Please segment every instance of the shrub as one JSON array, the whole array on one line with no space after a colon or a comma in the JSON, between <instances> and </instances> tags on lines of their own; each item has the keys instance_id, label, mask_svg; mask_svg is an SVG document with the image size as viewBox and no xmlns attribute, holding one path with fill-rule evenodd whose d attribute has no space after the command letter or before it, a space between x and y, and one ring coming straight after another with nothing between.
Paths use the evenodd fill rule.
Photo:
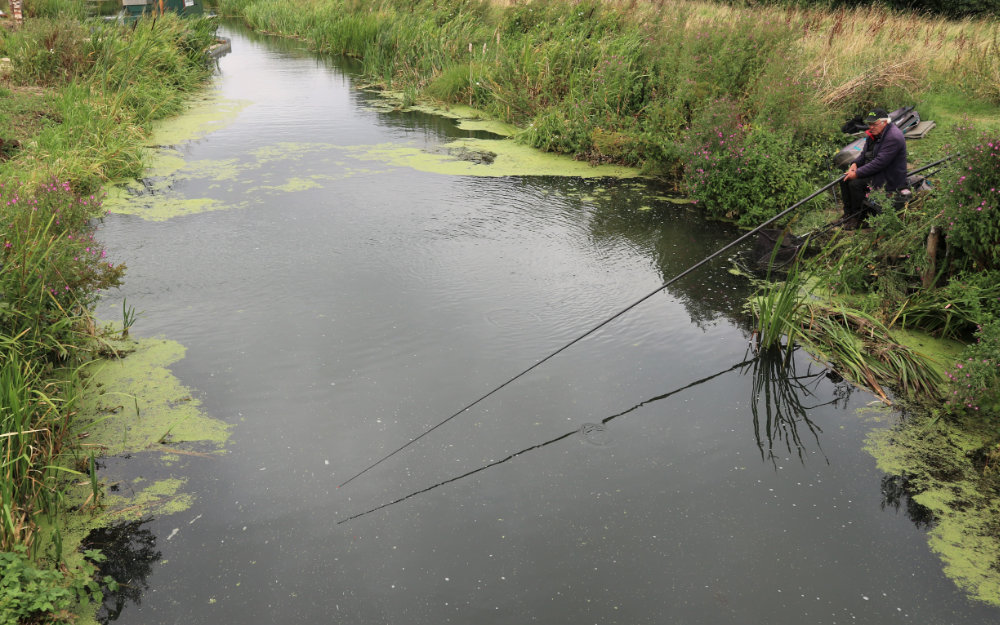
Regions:
<instances>
[{"instance_id":1,"label":"shrub","mask_svg":"<svg viewBox=\"0 0 1000 625\"><path fill-rule=\"evenodd\" d=\"M984 414L1000 427L1000 319L993 319L982 325L976 335L976 342L966 347L959 360L949 374L947 409L953 413L974 412Z\"/></svg>"},{"instance_id":2,"label":"shrub","mask_svg":"<svg viewBox=\"0 0 1000 625\"><path fill-rule=\"evenodd\" d=\"M961 149L962 157L958 164L941 182L941 200L946 234L949 247L972 264L971 269L1000 269L1000 216L1000 135L989 135L985 133L965 140Z\"/></svg>"},{"instance_id":3,"label":"shrub","mask_svg":"<svg viewBox=\"0 0 1000 625\"><path fill-rule=\"evenodd\" d=\"M804 158L792 136L743 124L732 106L720 101L718 111L709 115L690 133L687 143L691 160L685 172L685 181L688 192L699 201L705 202L708 212L714 217L732 219L745 226L755 225L773 216L808 194L810 187L807 181L816 169L817 161Z\"/></svg>"}]
</instances>

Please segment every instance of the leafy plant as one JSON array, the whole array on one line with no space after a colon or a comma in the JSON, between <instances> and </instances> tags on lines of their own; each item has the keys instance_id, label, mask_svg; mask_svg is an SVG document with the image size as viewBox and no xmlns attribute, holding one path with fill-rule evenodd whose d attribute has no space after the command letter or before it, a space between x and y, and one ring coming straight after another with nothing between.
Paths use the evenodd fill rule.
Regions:
<instances>
[{"instance_id":1,"label":"leafy plant","mask_svg":"<svg viewBox=\"0 0 1000 625\"><path fill-rule=\"evenodd\" d=\"M994 319L981 326L976 334L976 342L967 346L948 375L948 386L946 406L949 411L956 413L967 412L980 413L986 418L991 419L996 427L1000 430L1000 319Z\"/></svg>"},{"instance_id":2,"label":"leafy plant","mask_svg":"<svg viewBox=\"0 0 1000 625\"><path fill-rule=\"evenodd\" d=\"M701 127L694 131L687 142L692 146L690 165L686 168L685 178L689 193L699 201L704 202L709 213L716 218L734 219L741 225L750 226L768 219L809 193L810 187L807 181L815 171L818 162L796 157L796 146L790 136L760 128L754 128L742 123L732 108L730 115L709 128ZM720 109L726 104L720 101Z\"/></svg>"},{"instance_id":3,"label":"leafy plant","mask_svg":"<svg viewBox=\"0 0 1000 625\"><path fill-rule=\"evenodd\" d=\"M1000 238L1000 134L981 133L975 136L970 133L963 142L962 155L959 166L952 169L942 183L941 203L943 207L943 219L949 247L962 254L972 263L971 269L1000 269L1000 247L996 243Z\"/></svg>"},{"instance_id":4,"label":"leafy plant","mask_svg":"<svg viewBox=\"0 0 1000 625\"><path fill-rule=\"evenodd\" d=\"M78 603L101 602L103 598L99 583L93 578L97 569L95 564L104 560L104 556L97 551L91 550L85 554L89 561L74 573L64 573L58 570L37 567L30 559L24 546L19 544L9 551L0 552L0 620L11 625L22 623L53 625L71 624L76 620L71 611ZM112 591L118 587L116 581L107 576L103 581Z\"/></svg>"}]
</instances>

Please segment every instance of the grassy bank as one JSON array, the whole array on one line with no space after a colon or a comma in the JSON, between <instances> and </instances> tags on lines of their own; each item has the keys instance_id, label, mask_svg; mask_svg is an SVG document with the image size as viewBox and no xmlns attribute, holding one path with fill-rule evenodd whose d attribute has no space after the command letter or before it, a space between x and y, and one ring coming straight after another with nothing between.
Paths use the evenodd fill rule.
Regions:
<instances>
[{"instance_id":1,"label":"grassy bank","mask_svg":"<svg viewBox=\"0 0 1000 625\"><path fill-rule=\"evenodd\" d=\"M81 387L78 366L92 356L100 339L90 314L99 290L119 284L126 267L107 262L105 252L93 237L94 219L102 217L101 185L108 180L141 175L143 164L143 141L153 120L181 111L185 97L210 75L203 51L214 39L214 25L206 22L185 23L169 16L128 26L98 22L82 22L60 12L60 8L79 9L80 3L26 3L28 18L20 29L8 23L0 31L0 70L0 206L0 351L0 549L0 573L4 578L0 607L3 622L56 623L71 619L67 608L96 591L88 571L67 577L59 568L63 557L59 532L39 533L40 522L52 527L63 511L63 489L68 480L87 480L94 467L71 428Z\"/></svg>"}]
</instances>

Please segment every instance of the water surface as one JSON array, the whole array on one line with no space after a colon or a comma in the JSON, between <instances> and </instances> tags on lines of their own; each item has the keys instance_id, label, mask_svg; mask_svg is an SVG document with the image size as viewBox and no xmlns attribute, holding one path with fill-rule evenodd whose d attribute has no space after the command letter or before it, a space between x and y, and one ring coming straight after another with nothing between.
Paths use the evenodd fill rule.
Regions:
<instances>
[{"instance_id":1,"label":"water surface","mask_svg":"<svg viewBox=\"0 0 1000 625\"><path fill-rule=\"evenodd\" d=\"M386 110L375 95L353 88L349 69L297 49L296 44L254 37L231 27L233 53L223 58L215 86L221 98L243 101L232 123L179 147L186 165L167 179L148 183L159 199L210 201L214 208L156 222L126 214L108 216L100 235L129 268L127 284L102 302L102 317L118 317L123 296L142 313L132 333L165 336L187 346L187 356L172 369L195 392L208 413L235 425L225 457L184 456L167 465L150 452L107 461L106 475L124 480L184 476L198 500L193 509L133 526L133 589L110 610L118 623L150 625L180 623L706 623L830 624L843 623L995 623L1000 611L971 602L942 574L940 560L926 547L926 520L861 449L866 432L889 421L876 410L857 412L873 401L798 353L794 380L749 354L741 307L748 287L723 258L653 298L344 487L339 484L740 234L700 219L692 207L662 199L663 189L644 181L524 176L490 178L433 174L365 156L372 145L438 151L452 138L490 135L462 130L446 117Z\"/></svg>"}]
</instances>

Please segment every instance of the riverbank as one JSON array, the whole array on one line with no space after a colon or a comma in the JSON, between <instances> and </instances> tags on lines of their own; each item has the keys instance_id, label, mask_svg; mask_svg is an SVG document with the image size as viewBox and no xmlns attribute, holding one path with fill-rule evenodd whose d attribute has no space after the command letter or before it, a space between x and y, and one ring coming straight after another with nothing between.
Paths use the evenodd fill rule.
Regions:
<instances>
[{"instance_id":1,"label":"riverbank","mask_svg":"<svg viewBox=\"0 0 1000 625\"><path fill-rule=\"evenodd\" d=\"M943 192L919 197L905 210L873 221L873 228L851 237L835 237L808 269L821 287L879 323L966 341L998 314L997 198L994 138L1000 136L998 55L993 54L997 24L987 21L960 22L875 9L823 11L771 8L751 11L712 3L672 2L667 5L539 2L509 7L496 3L438 2L416 11L390 0L366 7L332 1L294 3L224 0L219 10L237 15L257 30L301 39L316 50L357 56L368 79L396 94L405 108L421 99L473 106L520 129L513 138L534 147L597 163L634 165L688 193L710 217L753 226L776 214L836 174L829 159L847 140L838 125L861 110L890 102L912 102L939 126L929 138L909 142L912 168L959 151L965 154L929 180ZM821 198L818 209L792 229L805 231L838 217L839 207ZM933 263L925 241L931 228L945 236L936 239L947 262ZM892 51L899 64L873 63L864 52L873 45ZM791 54L801 63L791 70L781 60ZM936 401L940 393L930 392L923 399ZM890 375L906 377L897 367Z\"/></svg>"},{"instance_id":2,"label":"riverbank","mask_svg":"<svg viewBox=\"0 0 1000 625\"><path fill-rule=\"evenodd\" d=\"M32 13L20 29L7 22L0 31L0 73L0 214L7 225L0 262L0 398L2 402L2 472L3 510L0 533L5 581L2 613L4 622L65 622L78 599L99 598L100 591L93 579L94 565L73 556L70 570L64 563L72 554L64 545L61 523L76 483L95 483L92 501L76 503L94 508L98 496L94 458L101 450L81 438L74 425L87 396L94 394L82 365L107 348L109 339L126 334L136 312L123 303L123 322L116 328L97 328L90 314L100 291L120 284L126 265L108 262L106 250L94 240L94 225L103 216L102 185L111 180L141 176L144 164L144 143L152 121L181 111L186 98L211 75L203 52L214 40L215 25L208 21L184 22L169 15L129 27L112 23L79 21L63 15L59 3L50 3L51 18Z\"/></svg>"}]
</instances>

